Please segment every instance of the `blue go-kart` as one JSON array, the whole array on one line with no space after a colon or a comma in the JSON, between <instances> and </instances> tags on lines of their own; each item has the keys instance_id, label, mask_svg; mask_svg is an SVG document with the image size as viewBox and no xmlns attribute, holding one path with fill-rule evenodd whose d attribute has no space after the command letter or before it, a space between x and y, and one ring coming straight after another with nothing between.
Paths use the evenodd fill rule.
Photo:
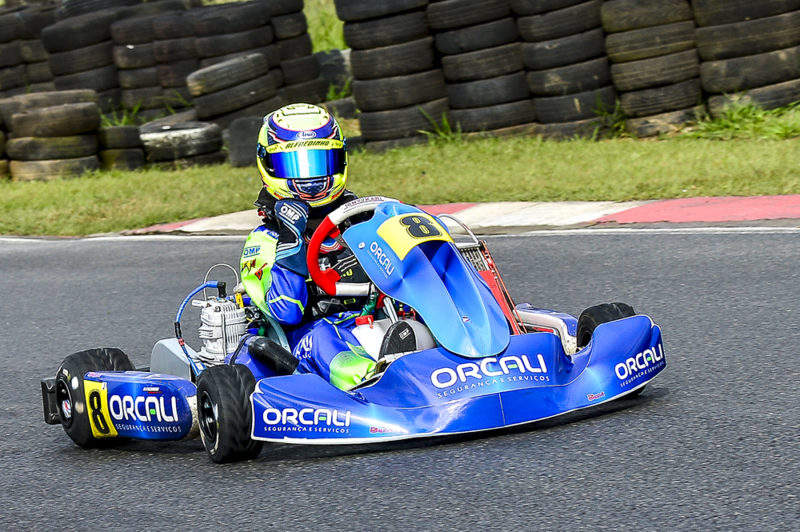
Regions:
<instances>
[{"instance_id":1,"label":"blue go-kart","mask_svg":"<svg viewBox=\"0 0 800 532\"><path fill-rule=\"evenodd\" d=\"M256 458L265 442L305 444L361 444L437 436L456 435L515 426L557 416L640 392L666 365L659 326L624 303L601 304L585 310L579 317L513 302L486 247L463 224L467 237L455 241L445 219L455 228L462 224L450 216L433 217L416 207L383 197L364 197L340 206L322 221L309 243L308 264L311 278L330 298L361 297L367 303L352 332L376 363L374 374L348 390L338 389L316 374L286 374L264 350L279 349L288 355L289 344L281 327L271 317L259 312L239 290L227 296L223 282L205 282L182 301L176 319L176 337L156 342L148 368L135 370L122 350L111 348L89 349L66 357L54 378L41 380L45 422L60 425L77 445L91 448L118 439L177 440L200 436L207 452L216 463ZM369 280L361 283L343 283L339 268L320 268L320 246L331 236L348 248ZM200 350L196 352L183 340L180 327L182 313L188 303L201 307ZM210 288L218 292L199 301L194 297Z\"/></svg>"}]
</instances>

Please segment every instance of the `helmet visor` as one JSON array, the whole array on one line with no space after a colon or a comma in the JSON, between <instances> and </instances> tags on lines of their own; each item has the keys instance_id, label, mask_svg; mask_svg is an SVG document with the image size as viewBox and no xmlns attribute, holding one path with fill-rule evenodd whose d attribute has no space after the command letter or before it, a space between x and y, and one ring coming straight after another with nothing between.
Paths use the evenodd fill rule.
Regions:
<instances>
[{"instance_id":1,"label":"helmet visor","mask_svg":"<svg viewBox=\"0 0 800 532\"><path fill-rule=\"evenodd\" d=\"M341 147L333 149L307 149L303 148L289 151L283 151L267 152L261 159L264 167L271 176L280 178L291 179L330 176L344 172L345 164L345 149Z\"/></svg>"}]
</instances>

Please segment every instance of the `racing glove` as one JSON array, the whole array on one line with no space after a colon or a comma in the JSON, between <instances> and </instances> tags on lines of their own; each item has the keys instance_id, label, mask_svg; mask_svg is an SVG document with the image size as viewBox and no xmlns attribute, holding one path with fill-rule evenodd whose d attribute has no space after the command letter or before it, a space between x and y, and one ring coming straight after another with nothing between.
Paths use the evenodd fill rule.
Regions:
<instances>
[{"instance_id":1,"label":"racing glove","mask_svg":"<svg viewBox=\"0 0 800 532\"><path fill-rule=\"evenodd\" d=\"M308 274L306 259L306 248L303 236L308 221L309 209L305 203L294 200L280 200L275 203L274 211L279 225L279 234L276 252L276 264L306 278Z\"/></svg>"}]
</instances>

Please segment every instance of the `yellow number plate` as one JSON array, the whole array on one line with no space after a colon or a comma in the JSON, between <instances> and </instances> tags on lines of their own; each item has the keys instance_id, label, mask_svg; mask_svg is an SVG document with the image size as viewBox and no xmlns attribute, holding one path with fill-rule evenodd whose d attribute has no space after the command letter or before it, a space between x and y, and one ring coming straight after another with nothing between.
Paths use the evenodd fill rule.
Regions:
<instances>
[{"instance_id":1,"label":"yellow number plate","mask_svg":"<svg viewBox=\"0 0 800 532\"><path fill-rule=\"evenodd\" d=\"M379 228L377 232L380 237L384 239L399 258L403 260L410 250L422 243L435 240L452 242L452 239L444 227L430 215L421 213L414 213L395 216L385 221Z\"/></svg>"},{"instance_id":2,"label":"yellow number plate","mask_svg":"<svg viewBox=\"0 0 800 532\"><path fill-rule=\"evenodd\" d=\"M84 380L84 389L88 416L93 435L97 438L110 437L116 437L118 434L111 420L108 410L108 392L104 383Z\"/></svg>"}]
</instances>

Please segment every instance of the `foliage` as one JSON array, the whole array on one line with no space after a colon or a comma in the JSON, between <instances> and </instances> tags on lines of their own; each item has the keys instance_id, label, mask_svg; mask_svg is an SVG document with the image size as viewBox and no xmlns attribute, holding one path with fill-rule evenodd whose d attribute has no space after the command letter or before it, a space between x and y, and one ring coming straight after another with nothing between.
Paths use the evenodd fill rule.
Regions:
<instances>
[{"instance_id":1,"label":"foliage","mask_svg":"<svg viewBox=\"0 0 800 532\"><path fill-rule=\"evenodd\" d=\"M770 110L766 110L752 103L746 103L734 102L725 107L721 115L716 118L707 118L699 122L695 128L683 134L686 138L723 140L740 139L788 139L800 137L800 100L788 106Z\"/></svg>"},{"instance_id":2,"label":"foliage","mask_svg":"<svg viewBox=\"0 0 800 532\"><path fill-rule=\"evenodd\" d=\"M601 200L616 201L702 196L800 194L800 151L797 140L736 139L724 142L712 139L677 138L660 141L642 141L631 139L551 141L533 137L503 137L431 142L380 153L359 150L350 157L348 186L359 195L382 194L413 203L428 204L452 202ZM250 209L261 185L255 168L232 168L228 164L172 171L154 170L96 172L80 178L45 182L0 182L0 234L33 235L81 235L118 231Z\"/></svg>"},{"instance_id":3,"label":"foliage","mask_svg":"<svg viewBox=\"0 0 800 532\"><path fill-rule=\"evenodd\" d=\"M352 92L351 88L352 78L350 78L340 87L334 84L329 85L328 91L326 95L325 101L332 101L342 99L351 96Z\"/></svg>"},{"instance_id":4,"label":"foliage","mask_svg":"<svg viewBox=\"0 0 800 532\"><path fill-rule=\"evenodd\" d=\"M101 113L101 127L125 126L138 124L137 116L141 103L137 103L133 110L121 109L122 110L112 109L105 113Z\"/></svg>"},{"instance_id":5,"label":"foliage","mask_svg":"<svg viewBox=\"0 0 800 532\"><path fill-rule=\"evenodd\" d=\"M419 110L431 124L433 131L421 130L418 132L428 137L428 141L439 142L457 142L462 140L462 133L460 124L456 122L455 127L451 124L447 113L442 113L441 120L438 121L433 117L427 111L420 107Z\"/></svg>"},{"instance_id":6,"label":"foliage","mask_svg":"<svg viewBox=\"0 0 800 532\"><path fill-rule=\"evenodd\" d=\"M308 30L312 38L313 48L314 52L347 48L344 42L343 31L343 23L336 14L333 0L306 0L304 10L308 23Z\"/></svg>"}]
</instances>

